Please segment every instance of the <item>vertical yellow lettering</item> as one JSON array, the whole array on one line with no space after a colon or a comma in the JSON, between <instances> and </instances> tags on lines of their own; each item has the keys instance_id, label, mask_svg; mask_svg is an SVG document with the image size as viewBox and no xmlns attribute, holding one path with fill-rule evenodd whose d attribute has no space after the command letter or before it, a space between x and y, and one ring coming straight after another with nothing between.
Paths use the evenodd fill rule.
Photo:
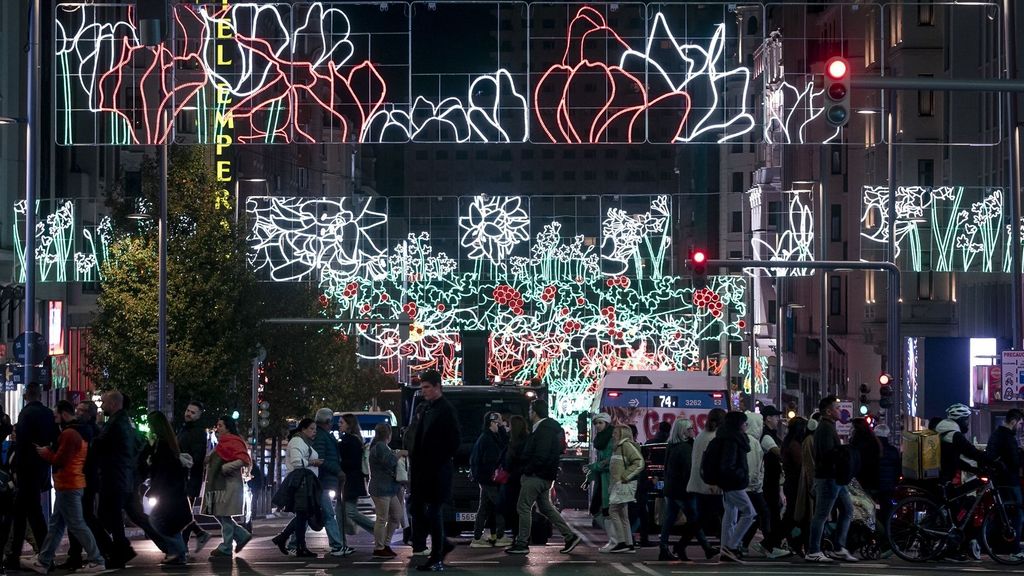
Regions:
<instances>
[{"instance_id":1,"label":"vertical yellow lettering","mask_svg":"<svg viewBox=\"0 0 1024 576\"><path fill-rule=\"evenodd\" d=\"M216 149L216 155L219 156L223 154L224 150L232 144L233 140L231 135L225 134L220 134L217 136Z\"/></svg>"},{"instance_id":2,"label":"vertical yellow lettering","mask_svg":"<svg viewBox=\"0 0 1024 576\"><path fill-rule=\"evenodd\" d=\"M232 180L231 171L231 162L228 160L218 160L216 164L217 182L229 182Z\"/></svg>"}]
</instances>

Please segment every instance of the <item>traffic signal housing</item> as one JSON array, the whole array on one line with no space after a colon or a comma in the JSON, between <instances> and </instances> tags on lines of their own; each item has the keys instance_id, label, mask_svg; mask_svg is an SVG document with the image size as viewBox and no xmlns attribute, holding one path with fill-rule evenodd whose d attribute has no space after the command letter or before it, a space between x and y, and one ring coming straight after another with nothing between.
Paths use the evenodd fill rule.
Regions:
<instances>
[{"instance_id":1,"label":"traffic signal housing","mask_svg":"<svg viewBox=\"0 0 1024 576\"><path fill-rule=\"evenodd\" d=\"M707 267L708 257L706 252L701 249L692 249L689 254L688 263L692 273L693 284L695 288L702 288L706 286L707 278Z\"/></svg>"},{"instance_id":2,"label":"traffic signal housing","mask_svg":"<svg viewBox=\"0 0 1024 576\"><path fill-rule=\"evenodd\" d=\"M891 375L884 373L879 376L879 386L880 384L879 393L880 398L879 403L880 408L886 409L892 407L892 402L893 390L892 385L893 381Z\"/></svg>"},{"instance_id":3,"label":"traffic signal housing","mask_svg":"<svg viewBox=\"0 0 1024 576\"><path fill-rule=\"evenodd\" d=\"M867 384L862 383L859 388L860 394L859 398L860 404L860 413L865 416L869 411L869 407L868 405L869 401L868 396L869 392L869 388Z\"/></svg>"},{"instance_id":4,"label":"traffic signal housing","mask_svg":"<svg viewBox=\"0 0 1024 576\"><path fill-rule=\"evenodd\" d=\"M850 107L850 67L848 61L841 57L833 57L826 62L824 78L825 100L825 119L830 126L837 127L845 126L849 121L851 112Z\"/></svg>"}]
</instances>

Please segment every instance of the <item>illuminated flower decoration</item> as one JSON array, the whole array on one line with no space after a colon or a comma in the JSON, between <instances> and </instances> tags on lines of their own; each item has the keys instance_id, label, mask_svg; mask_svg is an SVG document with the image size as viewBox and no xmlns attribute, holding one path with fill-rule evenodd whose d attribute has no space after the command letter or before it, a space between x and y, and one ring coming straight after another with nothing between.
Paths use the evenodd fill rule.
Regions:
<instances>
[{"instance_id":1,"label":"illuminated flower decoration","mask_svg":"<svg viewBox=\"0 0 1024 576\"><path fill-rule=\"evenodd\" d=\"M522 205L522 197L498 197L476 196L470 204L468 214L459 218L459 226L462 231L461 244L464 248L470 248L469 259L486 259L495 264L502 263L518 244L528 240L529 217Z\"/></svg>"},{"instance_id":2,"label":"illuminated flower decoration","mask_svg":"<svg viewBox=\"0 0 1024 576\"><path fill-rule=\"evenodd\" d=\"M791 196L787 218L788 226L775 239L773 243L762 239L763 234L759 232L752 237L751 243L755 260L783 261L809 261L814 259L813 245L815 236L814 219L811 206L804 203L800 193L794 192ZM805 270L776 268L771 271L776 276L796 276L805 275Z\"/></svg>"},{"instance_id":3,"label":"illuminated flower decoration","mask_svg":"<svg viewBox=\"0 0 1024 576\"><path fill-rule=\"evenodd\" d=\"M603 238L602 245L603 258L611 264L611 269L605 273L616 277L628 271L630 260L635 260L639 253L639 248L647 237L666 234L670 216L667 196L659 196L652 202L651 211L637 215L629 214L618 208L609 208L602 227ZM661 243L660 238L657 243Z\"/></svg>"},{"instance_id":4,"label":"illuminated flower decoration","mask_svg":"<svg viewBox=\"0 0 1024 576\"><path fill-rule=\"evenodd\" d=\"M629 45L606 23L603 15L592 7L584 6L578 10L568 29L562 60L545 70L534 87L534 114L548 140L563 143L595 143L613 140L632 142L644 140L647 114L663 110L666 118L672 118L667 141L674 141L682 136L691 104L689 95L684 91L663 87L659 92L650 92L644 82L645 69L642 64L630 72L615 57L623 57L631 51ZM596 81L604 85L595 92L586 89ZM594 94L605 94L603 101L594 99Z\"/></svg>"}]
</instances>

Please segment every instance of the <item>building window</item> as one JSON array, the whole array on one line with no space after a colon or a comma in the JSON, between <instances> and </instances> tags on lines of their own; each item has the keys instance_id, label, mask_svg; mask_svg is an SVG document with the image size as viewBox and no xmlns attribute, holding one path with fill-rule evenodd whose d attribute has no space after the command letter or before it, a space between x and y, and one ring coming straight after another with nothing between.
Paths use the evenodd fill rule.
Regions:
<instances>
[{"instance_id":1,"label":"building window","mask_svg":"<svg viewBox=\"0 0 1024 576\"><path fill-rule=\"evenodd\" d=\"M934 160L930 159L918 159L918 175L916 184L920 186L925 186L930 187L934 185Z\"/></svg>"},{"instance_id":2,"label":"building window","mask_svg":"<svg viewBox=\"0 0 1024 576\"><path fill-rule=\"evenodd\" d=\"M487 159L487 151L485 150L477 150L474 155L475 160L480 161L486 161Z\"/></svg>"},{"instance_id":3,"label":"building window","mask_svg":"<svg viewBox=\"0 0 1024 576\"><path fill-rule=\"evenodd\" d=\"M525 170L520 172L520 181L534 181L534 175L532 171Z\"/></svg>"},{"instance_id":4,"label":"building window","mask_svg":"<svg viewBox=\"0 0 1024 576\"><path fill-rule=\"evenodd\" d=\"M830 159L831 173L834 175L839 175L843 174L843 166L842 145L832 145L830 148Z\"/></svg>"},{"instance_id":5,"label":"building window","mask_svg":"<svg viewBox=\"0 0 1024 576\"><path fill-rule=\"evenodd\" d=\"M829 314L835 316L842 315L841 281L841 277L833 275L829 277Z\"/></svg>"},{"instance_id":6,"label":"building window","mask_svg":"<svg viewBox=\"0 0 1024 576\"><path fill-rule=\"evenodd\" d=\"M920 4L918 4L918 22L919 26L934 26L935 22L935 8L932 0L922 0Z\"/></svg>"},{"instance_id":7,"label":"building window","mask_svg":"<svg viewBox=\"0 0 1024 576\"><path fill-rule=\"evenodd\" d=\"M842 241L842 204L831 204L830 215L830 227L829 234L831 242L838 242Z\"/></svg>"},{"instance_id":8,"label":"building window","mask_svg":"<svg viewBox=\"0 0 1024 576\"><path fill-rule=\"evenodd\" d=\"M614 170L605 170L605 179L613 181L618 180L619 176L618 171Z\"/></svg>"},{"instance_id":9,"label":"building window","mask_svg":"<svg viewBox=\"0 0 1024 576\"><path fill-rule=\"evenodd\" d=\"M551 148L545 148L542 152L542 158L545 159L554 159L554 150Z\"/></svg>"},{"instance_id":10,"label":"building window","mask_svg":"<svg viewBox=\"0 0 1024 576\"><path fill-rule=\"evenodd\" d=\"M738 250L733 250L729 252L729 259L737 260L741 260L743 257L742 251Z\"/></svg>"},{"instance_id":11,"label":"building window","mask_svg":"<svg viewBox=\"0 0 1024 576\"><path fill-rule=\"evenodd\" d=\"M743 172L732 172L732 183L731 190L734 192L744 192L744 176Z\"/></svg>"},{"instance_id":12,"label":"building window","mask_svg":"<svg viewBox=\"0 0 1024 576\"><path fill-rule=\"evenodd\" d=\"M428 159L428 152L425 150L417 150L415 156L416 160L419 161L427 161Z\"/></svg>"},{"instance_id":13,"label":"building window","mask_svg":"<svg viewBox=\"0 0 1024 576\"><path fill-rule=\"evenodd\" d=\"M307 190L309 185L308 170L302 166L297 169L297 185L300 190Z\"/></svg>"},{"instance_id":14,"label":"building window","mask_svg":"<svg viewBox=\"0 0 1024 576\"><path fill-rule=\"evenodd\" d=\"M768 204L768 214L767 221L769 229L778 230L781 211L781 202L777 201L770 201Z\"/></svg>"},{"instance_id":15,"label":"building window","mask_svg":"<svg viewBox=\"0 0 1024 576\"><path fill-rule=\"evenodd\" d=\"M523 149L521 154L521 158L525 160L532 160L534 157L534 151L531 149Z\"/></svg>"},{"instance_id":16,"label":"building window","mask_svg":"<svg viewBox=\"0 0 1024 576\"><path fill-rule=\"evenodd\" d=\"M550 170L546 170L542 172L542 180L547 181L553 181L554 179L554 171Z\"/></svg>"},{"instance_id":17,"label":"building window","mask_svg":"<svg viewBox=\"0 0 1024 576\"><path fill-rule=\"evenodd\" d=\"M435 155L435 159L439 161L443 160L445 161L449 159L448 151L444 150L438 150Z\"/></svg>"},{"instance_id":18,"label":"building window","mask_svg":"<svg viewBox=\"0 0 1024 576\"><path fill-rule=\"evenodd\" d=\"M468 151L464 150L459 150L455 152L455 159L458 160L468 160Z\"/></svg>"},{"instance_id":19,"label":"building window","mask_svg":"<svg viewBox=\"0 0 1024 576\"><path fill-rule=\"evenodd\" d=\"M731 224L730 231L733 233L741 233L743 230L743 215L741 211L733 211L731 214Z\"/></svg>"},{"instance_id":20,"label":"building window","mask_svg":"<svg viewBox=\"0 0 1024 576\"><path fill-rule=\"evenodd\" d=\"M586 170L583 174L583 179L589 181L597 180L596 179L596 175L595 171L591 170Z\"/></svg>"},{"instance_id":21,"label":"building window","mask_svg":"<svg viewBox=\"0 0 1024 576\"><path fill-rule=\"evenodd\" d=\"M901 0L897 0L889 5L890 11L889 29L890 35L890 45L894 47L898 45L902 42L903 4Z\"/></svg>"},{"instance_id":22,"label":"building window","mask_svg":"<svg viewBox=\"0 0 1024 576\"><path fill-rule=\"evenodd\" d=\"M928 90L920 90L918 93L918 115L922 117L930 117L934 116L934 112L935 98L934 91ZM919 77L926 78L932 77L932 75L919 75Z\"/></svg>"}]
</instances>

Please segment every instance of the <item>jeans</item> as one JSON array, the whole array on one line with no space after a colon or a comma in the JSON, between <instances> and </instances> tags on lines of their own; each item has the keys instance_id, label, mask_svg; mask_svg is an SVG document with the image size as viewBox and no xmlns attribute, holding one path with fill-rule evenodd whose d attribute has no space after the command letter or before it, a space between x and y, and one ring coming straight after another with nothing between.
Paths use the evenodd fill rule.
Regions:
<instances>
[{"instance_id":1,"label":"jeans","mask_svg":"<svg viewBox=\"0 0 1024 576\"><path fill-rule=\"evenodd\" d=\"M742 540L743 547L748 547L756 534L758 528L760 528L764 539L762 543L766 550L772 550L775 546L771 544L771 532L774 525L771 518L767 502L763 492L758 492L748 491L747 494L755 510L757 521L746 533Z\"/></svg>"},{"instance_id":2,"label":"jeans","mask_svg":"<svg viewBox=\"0 0 1024 576\"><path fill-rule=\"evenodd\" d=\"M700 519L695 495L687 494L681 499L665 498L665 509L661 524L661 531L659 543L662 548L667 548L671 531L681 510L685 514L686 521L682 529L682 536L676 548L684 552L694 535L701 547L707 549L709 545L699 523Z\"/></svg>"},{"instance_id":3,"label":"jeans","mask_svg":"<svg viewBox=\"0 0 1024 576\"><path fill-rule=\"evenodd\" d=\"M390 496L372 497L375 509L376 517L374 525L374 547L376 551L389 546L394 533L401 524L403 515L403 505L397 494Z\"/></svg>"},{"instance_id":4,"label":"jeans","mask_svg":"<svg viewBox=\"0 0 1024 576\"><path fill-rule=\"evenodd\" d=\"M484 529L489 518L493 513L495 520L494 530L496 538L499 539L504 536L505 528L505 519L500 507L500 487L495 485L487 485L479 484L480 499L475 521L474 526L474 539L478 540L482 538Z\"/></svg>"},{"instance_id":5,"label":"jeans","mask_svg":"<svg viewBox=\"0 0 1024 576\"><path fill-rule=\"evenodd\" d=\"M372 534L374 529L374 521L370 519L359 511L357 507L357 501L351 501L345 500L342 502L339 498L339 504L338 523L340 527L345 519L352 521L355 524Z\"/></svg>"},{"instance_id":6,"label":"jeans","mask_svg":"<svg viewBox=\"0 0 1024 576\"><path fill-rule=\"evenodd\" d=\"M633 546L633 534L629 516L629 503L616 503L609 506L609 513L607 526L606 530L609 537L609 544L613 545L624 544L628 546Z\"/></svg>"},{"instance_id":7,"label":"jeans","mask_svg":"<svg viewBox=\"0 0 1024 576\"><path fill-rule=\"evenodd\" d=\"M724 514L722 520L722 533L721 537L722 547L734 550L739 548L743 537L753 524L756 518L756 512L745 490L723 491Z\"/></svg>"},{"instance_id":8,"label":"jeans","mask_svg":"<svg viewBox=\"0 0 1024 576\"><path fill-rule=\"evenodd\" d=\"M551 502L550 497L550 492L553 482L533 476L522 475L517 509L519 517L519 530L516 539L516 544L528 545L532 526L532 509L535 503L540 511L562 535L567 542L574 534L571 529Z\"/></svg>"},{"instance_id":9,"label":"jeans","mask_svg":"<svg viewBox=\"0 0 1024 576\"><path fill-rule=\"evenodd\" d=\"M97 493L95 487L86 486L82 494L82 509L84 521L89 528L101 553L105 555L110 548L110 540L103 530L96 515ZM69 547L67 555L68 562L81 564L82 546L73 533L68 533Z\"/></svg>"},{"instance_id":10,"label":"jeans","mask_svg":"<svg viewBox=\"0 0 1024 576\"><path fill-rule=\"evenodd\" d=\"M14 503L14 509L12 535L12 555L15 559L20 556L25 540L26 527L30 527L37 546L41 546L46 536L47 525L44 517L42 500L43 494L36 486L19 487L19 491ZM48 490L46 494L49 503Z\"/></svg>"},{"instance_id":11,"label":"jeans","mask_svg":"<svg viewBox=\"0 0 1024 576\"><path fill-rule=\"evenodd\" d=\"M814 514L811 522L808 545L808 553L819 553L821 549L821 543L825 525L835 504L839 504L839 517L835 537L834 550L845 549L847 533L851 522L853 510L851 498L846 486L839 486L834 479L826 479L816 478L814 482L815 500Z\"/></svg>"},{"instance_id":12,"label":"jeans","mask_svg":"<svg viewBox=\"0 0 1024 576\"><path fill-rule=\"evenodd\" d=\"M233 552L233 543L239 543L247 541L252 535L238 524L234 520L231 516L217 516L215 517L221 527L222 533L222 543L216 548L221 552L230 556Z\"/></svg>"},{"instance_id":13,"label":"jeans","mask_svg":"<svg viewBox=\"0 0 1024 576\"><path fill-rule=\"evenodd\" d=\"M50 519L49 526L38 557L39 562L47 566L51 565L66 530L75 535L85 550L89 563L104 564L104 560L93 536L85 522L82 509L82 488L74 490L58 490L55 494L55 507Z\"/></svg>"},{"instance_id":14,"label":"jeans","mask_svg":"<svg viewBox=\"0 0 1024 576\"><path fill-rule=\"evenodd\" d=\"M320 505L322 510L324 527L331 550L335 550L341 548L347 545L345 536L339 525L335 510L335 506L330 496L329 490L321 490Z\"/></svg>"},{"instance_id":15,"label":"jeans","mask_svg":"<svg viewBox=\"0 0 1024 576\"><path fill-rule=\"evenodd\" d=\"M186 545L192 533L193 533L198 537L208 533L201 528L197 522L194 520L186 526L181 532L181 536ZM190 507L194 507L195 498L189 498Z\"/></svg>"},{"instance_id":16,"label":"jeans","mask_svg":"<svg viewBox=\"0 0 1024 576\"><path fill-rule=\"evenodd\" d=\"M426 537L429 533L431 540L431 552L427 562L431 564L442 561L446 542L443 518L442 514L444 503L439 501L424 502L413 493L411 502L410 511L412 517L413 529L413 550L421 550L426 548Z\"/></svg>"}]
</instances>

